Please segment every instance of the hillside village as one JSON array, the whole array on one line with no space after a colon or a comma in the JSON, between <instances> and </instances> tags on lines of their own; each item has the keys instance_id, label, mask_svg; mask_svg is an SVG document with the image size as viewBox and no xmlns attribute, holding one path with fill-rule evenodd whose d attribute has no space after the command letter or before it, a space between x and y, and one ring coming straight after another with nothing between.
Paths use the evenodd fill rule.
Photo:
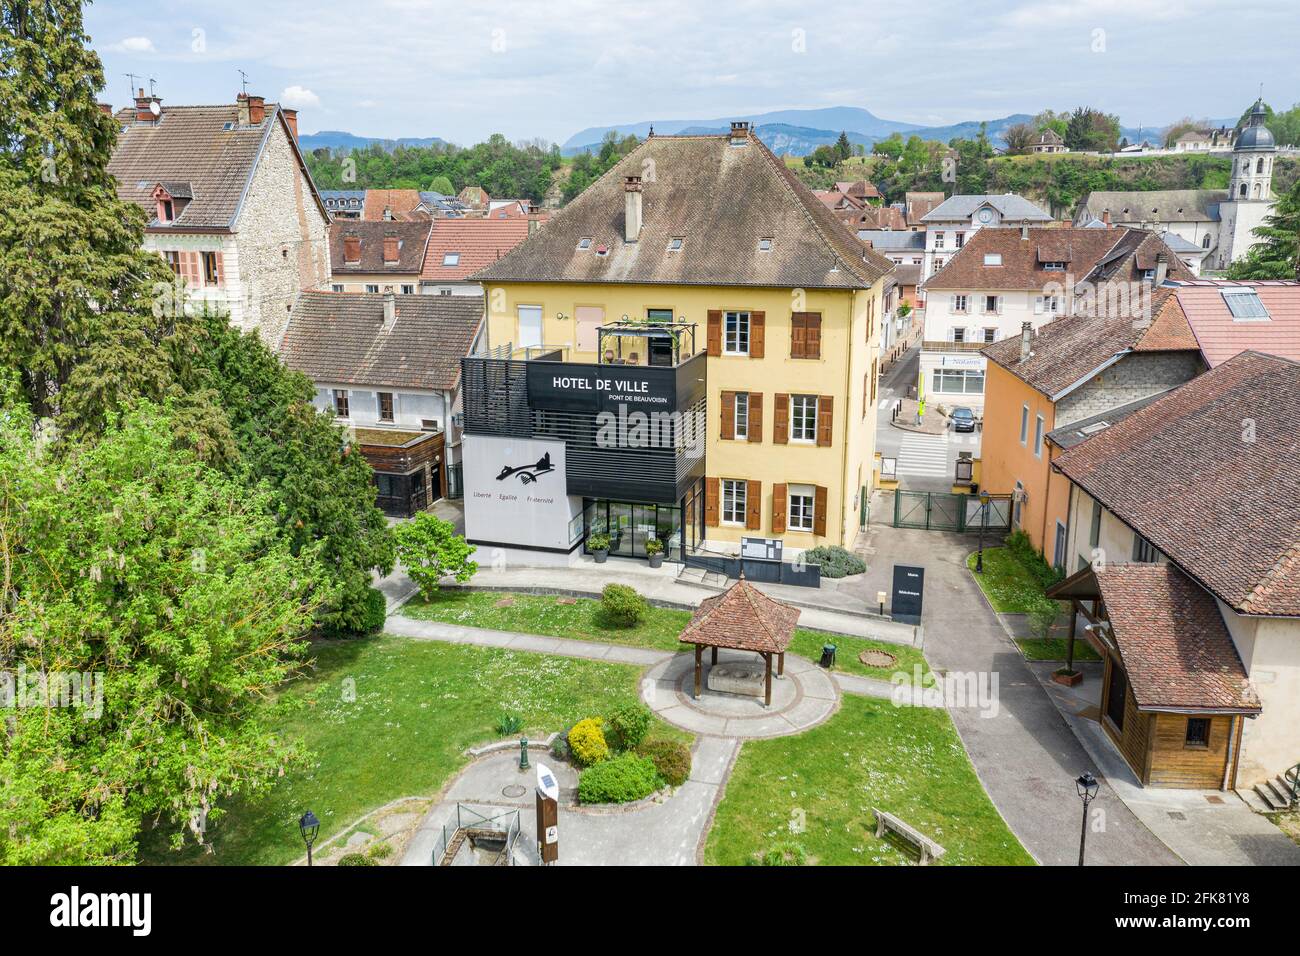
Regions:
<instances>
[{"instance_id":1,"label":"hillside village","mask_svg":"<svg viewBox=\"0 0 1300 956\"><path fill-rule=\"evenodd\" d=\"M377 149L393 169L448 155L446 146L304 148L308 112L234 87L223 103L174 103L161 84L136 87L127 106L101 102L102 70L74 6L43 56L81 64L49 110L25 107L13 121L4 175L13 198L0 273L9 342L0 394L0 546L11 600L0 615L0 671L61 669L108 675L107 716L83 728L69 716L82 700L15 711L0 758L4 779L24 795L0 812L0 862L33 865L1300 865L1300 163L1295 146L1279 142L1262 96L1250 99L1238 124L1171 129L1167 137L1074 151L1065 114L922 146L888 136L833 157L780 155L747 117L718 128L624 132L575 166L556 149L522 148L513 191L458 180L472 160L384 183L337 179L338 163Z\"/></svg>"}]
</instances>

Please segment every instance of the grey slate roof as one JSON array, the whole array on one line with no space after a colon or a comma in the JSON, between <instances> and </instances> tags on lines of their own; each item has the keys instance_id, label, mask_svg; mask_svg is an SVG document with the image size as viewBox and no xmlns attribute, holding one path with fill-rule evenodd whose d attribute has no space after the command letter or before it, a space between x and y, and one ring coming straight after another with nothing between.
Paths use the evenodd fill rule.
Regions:
<instances>
[{"instance_id":1,"label":"grey slate roof","mask_svg":"<svg viewBox=\"0 0 1300 956\"><path fill-rule=\"evenodd\" d=\"M1052 216L1033 203L1018 195L1009 194L955 195L944 201L921 218L924 223L967 220L982 206L987 204L998 210L1004 221L1017 224L1024 220L1032 222L1052 222Z\"/></svg>"},{"instance_id":2,"label":"grey slate roof","mask_svg":"<svg viewBox=\"0 0 1300 956\"><path fill-rule=\"evenodd\" d=\"M893 264L862 244L821 201L816 198L756 136L746 136L743 146L732 146L730 135L656 136L647 139L519 246L472 277L479 281L649 283L800 288L868 288L892 269ZM625 179L628 175L643 177L643 226L637 242L624 242ZM757 245L763 237L774 240L770 251L760 252ZM668 251L672 238L683 239L680 251ZM592 240L588 249L577 248L584 237Z\"/></svg>"},{"instance_id":3,"label":"grey slate roof","mask_svg":"<svg viewBox=\"0 0 1300 956\"><path fill-rule=\"evenodd\" d=\"M875 249L882 252L899 251L912 251L923 252L925 247L925 235L924 231L904 230L859 230L856 235L860 240L870 242Z\"/></svg>"},{"instance_id":4,"label":"grey slate roof","mask_svg":"<svg viewBox=\"0 0 1300 956\"><path fill-rule=\"evenodd\" d=\"M286 364L318 382L420 389L453 389L459 381L461 359L469 353L484 316L484 299L480 296L396 295L396 321L390 330L383 329L383 294L308 292L299 293L278 351Z\"/></svg>"},{"instance_id":5,"label":"grey slate roof","mask_svg":"<svg viewBox=\"0 0 1300 956\"><path fill-rule=\"evenodd\" d=\"M1085 196L1075 216L1075 223L1083 216L1100 217L1108 210L1112 224L1148 221L1173 222L1216 221L1220 219L1219 204L1229 199L1227 189L1209 190L1102 191L1095 191Z\"/></svg>"}]
</instances>

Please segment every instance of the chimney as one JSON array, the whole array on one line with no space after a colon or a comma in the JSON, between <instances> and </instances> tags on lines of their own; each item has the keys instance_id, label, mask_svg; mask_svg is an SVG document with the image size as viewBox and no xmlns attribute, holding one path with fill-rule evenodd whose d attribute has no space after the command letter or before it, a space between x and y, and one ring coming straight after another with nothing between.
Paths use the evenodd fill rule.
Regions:
<instances>
[{"instance_id":1,"label":"chimney","mask_svg":"<svg viewBox=\"0 0 1300 956\"><path fill-rule=\"evenodd\" d=\"M153 123L157 121L161 111L159 98L152 96L146 96L143 88L138 88L135 100L136 122Z\"/></svg>"},{"instance_id":2,"label":"chimney","mask_svg":"<svg viewBox=\"0 0 1300 956\"><path fill-rule=\"evenodd\" d=\"M392 209L390 205L385 205L383 212L383 221L392 221L394 217L393 216Z\"/></svg>"},{"instance_id":3,"label":"chimney","mask_svg":"<svg viewBox=\"0 0 1300 956\"><path fill-rule=\"evenodd\" d=\"M1019 362L1027 361L1031 354L1032 326L1032 322L1028 321L1022 322L1020 340L1020 351Z\"/></svg>"},{"instance_id":4,"label":"chimney","mask_svg":"<svg viewBox=\"0 0 1300 956\"><path fill-rule=\"evenodd\" d=\"M344 237L344 259L346 263L356 263L360 261L361 255L361 247L360 237L355 235L349 235Z\"/></svg>"},{"instance_id":5,"label":"chimney","mask_svg":"<svg viewBox=\"0 0 1300 956\"><path fill-rule=\"evenodd\" d=\"M744 145L748 141L750 130L750 124L746 121L731 121L731 126L730 141L731 145L736 146Z\"/></svg>"},{"instance_id":6,"label":"chimney","mask_svg":"<svg viewBox=\"0 0 1300 956\"><path fill-rule=\"evenodd\" d=\"M395 295L391 286L386 286L383 299L383 320L382 331L389 331L394 327L396 319L396 308Z\"/></svg>"},{"instance_id":7,"label":"chimney","mask_svg":"<svg viewBox=\"0 0 1300 956\"><path fill-rule=\"evenodd\" d=\"M532 235L539 230L541 224L540 219L535 216L530 216L528 220L528 235Z\"/></svg>"},{"instance_id":8,"label":"chimney","mask_svg":"<svg viewBox=\"0 0 1300 956\"><path fill-rule=\"evenodd\" d=\"M97 103L98 107L103 114L110 116L112 116L114 111L110 103Z\"/></svg>"},{"instance_id":9,"label":"chimney","mask_svg":"<svg viewBox=\"0 0 1300 956\"><path fill-rule=\"evenodd\" d=\"M400 257L399 248L399 240L397 236L385 236L383 242L383 260L386 264L398 262Z\"/></svg>"},{"instance_id":10,"label":"chimney","mask_svg":"<svg viewBox=\"0 0 1300 956\"><path fill-rule=\"evenodd\" d=\"M281 108L285 121L296 144L298 138L298 125L297 123L298 111L294 109Z\"/></svg>"},{"instance_id":11,"label":"chimney","mask_svg":"<svg viewBox=\"0 0 1300 956\"><path fill-rule=\"evenodd\" d=\"M1154 285L1159 286L1165 282L1168 269L1168 256L1166 252L1162 251L1157 254Z\"/></svg>"},{"instance_id":12,"label":"chimney","mask_svg":"<svg viewBox=\"0 0 1300 956\"><path fill-rule=\"evenodd\" d=\"M265 104L264 97L253 95L248 95L246 99L248 111L248 123L251 125L259 125L265 120Z\"/></svg>"},{"instance_id":13,"label":"chimney","mask_svg":"<svg viewBox=\"0 0 1300 956\"><path fill-rule=\"evenodd\" d=\"M1022 220L1021 227L1021 240L1029 240L1029 227L1028 220Z\"/></svg>"},{"instance_id":14,"label":"chimney","mask_svg":"<svg viewBox=\"0 0 1300 956\"><path fill-rule=\"evenodd\" d=\"M638 240L642 225L642 182L640 176L626 176L625 181L625 242L634 242Z\"/></svg>"},{"instance_id":15,"label":"chimney","mask_svg":"<svg viewBox=\"0 0 1300 956\"><path fill-rule=\"evenodd\" d=\"M1109 209L1104 209L1102 215L1102 221L1108 229L1111 225L1111 215Z\"/></svg>"}]
</instances>

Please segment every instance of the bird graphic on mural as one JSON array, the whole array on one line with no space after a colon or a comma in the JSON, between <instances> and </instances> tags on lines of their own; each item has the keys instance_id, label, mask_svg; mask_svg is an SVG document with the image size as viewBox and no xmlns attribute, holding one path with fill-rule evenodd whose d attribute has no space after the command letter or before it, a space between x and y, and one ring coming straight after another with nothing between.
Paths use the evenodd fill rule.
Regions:
<instances>
[{"instance_id":1,"label":"bird graphic on mural","mask_svg":"<svg viewBox=\"0 0 1300 956\"><path fill-rule=\"evenodd\" d=\"M500 481L517 474L523 484L536 482L540 475L553 471L549 452L546 452L536 463L516 467L504 466L496 479Z\"/></svg>"}]
</instances>

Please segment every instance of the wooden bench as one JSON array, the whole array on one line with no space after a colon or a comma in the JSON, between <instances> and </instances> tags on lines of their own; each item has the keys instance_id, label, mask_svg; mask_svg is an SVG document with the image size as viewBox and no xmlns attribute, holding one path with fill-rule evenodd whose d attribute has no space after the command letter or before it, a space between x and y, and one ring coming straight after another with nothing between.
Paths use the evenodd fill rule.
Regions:
<instances>
[{"instance_id":1,"label":"wooden bench","mask_svg":"<svg viewBox=\"0 0 1300 956\"><path fill-rule=\"evenodd\" d=\"M873 808L873 813L876 819L876 838L882 838L887 830L893 832L918 849L920 854L919 865L925 866L932 860L938 860L947 852L944 848L892 814Z\"/></svg>"}]
</instances>

